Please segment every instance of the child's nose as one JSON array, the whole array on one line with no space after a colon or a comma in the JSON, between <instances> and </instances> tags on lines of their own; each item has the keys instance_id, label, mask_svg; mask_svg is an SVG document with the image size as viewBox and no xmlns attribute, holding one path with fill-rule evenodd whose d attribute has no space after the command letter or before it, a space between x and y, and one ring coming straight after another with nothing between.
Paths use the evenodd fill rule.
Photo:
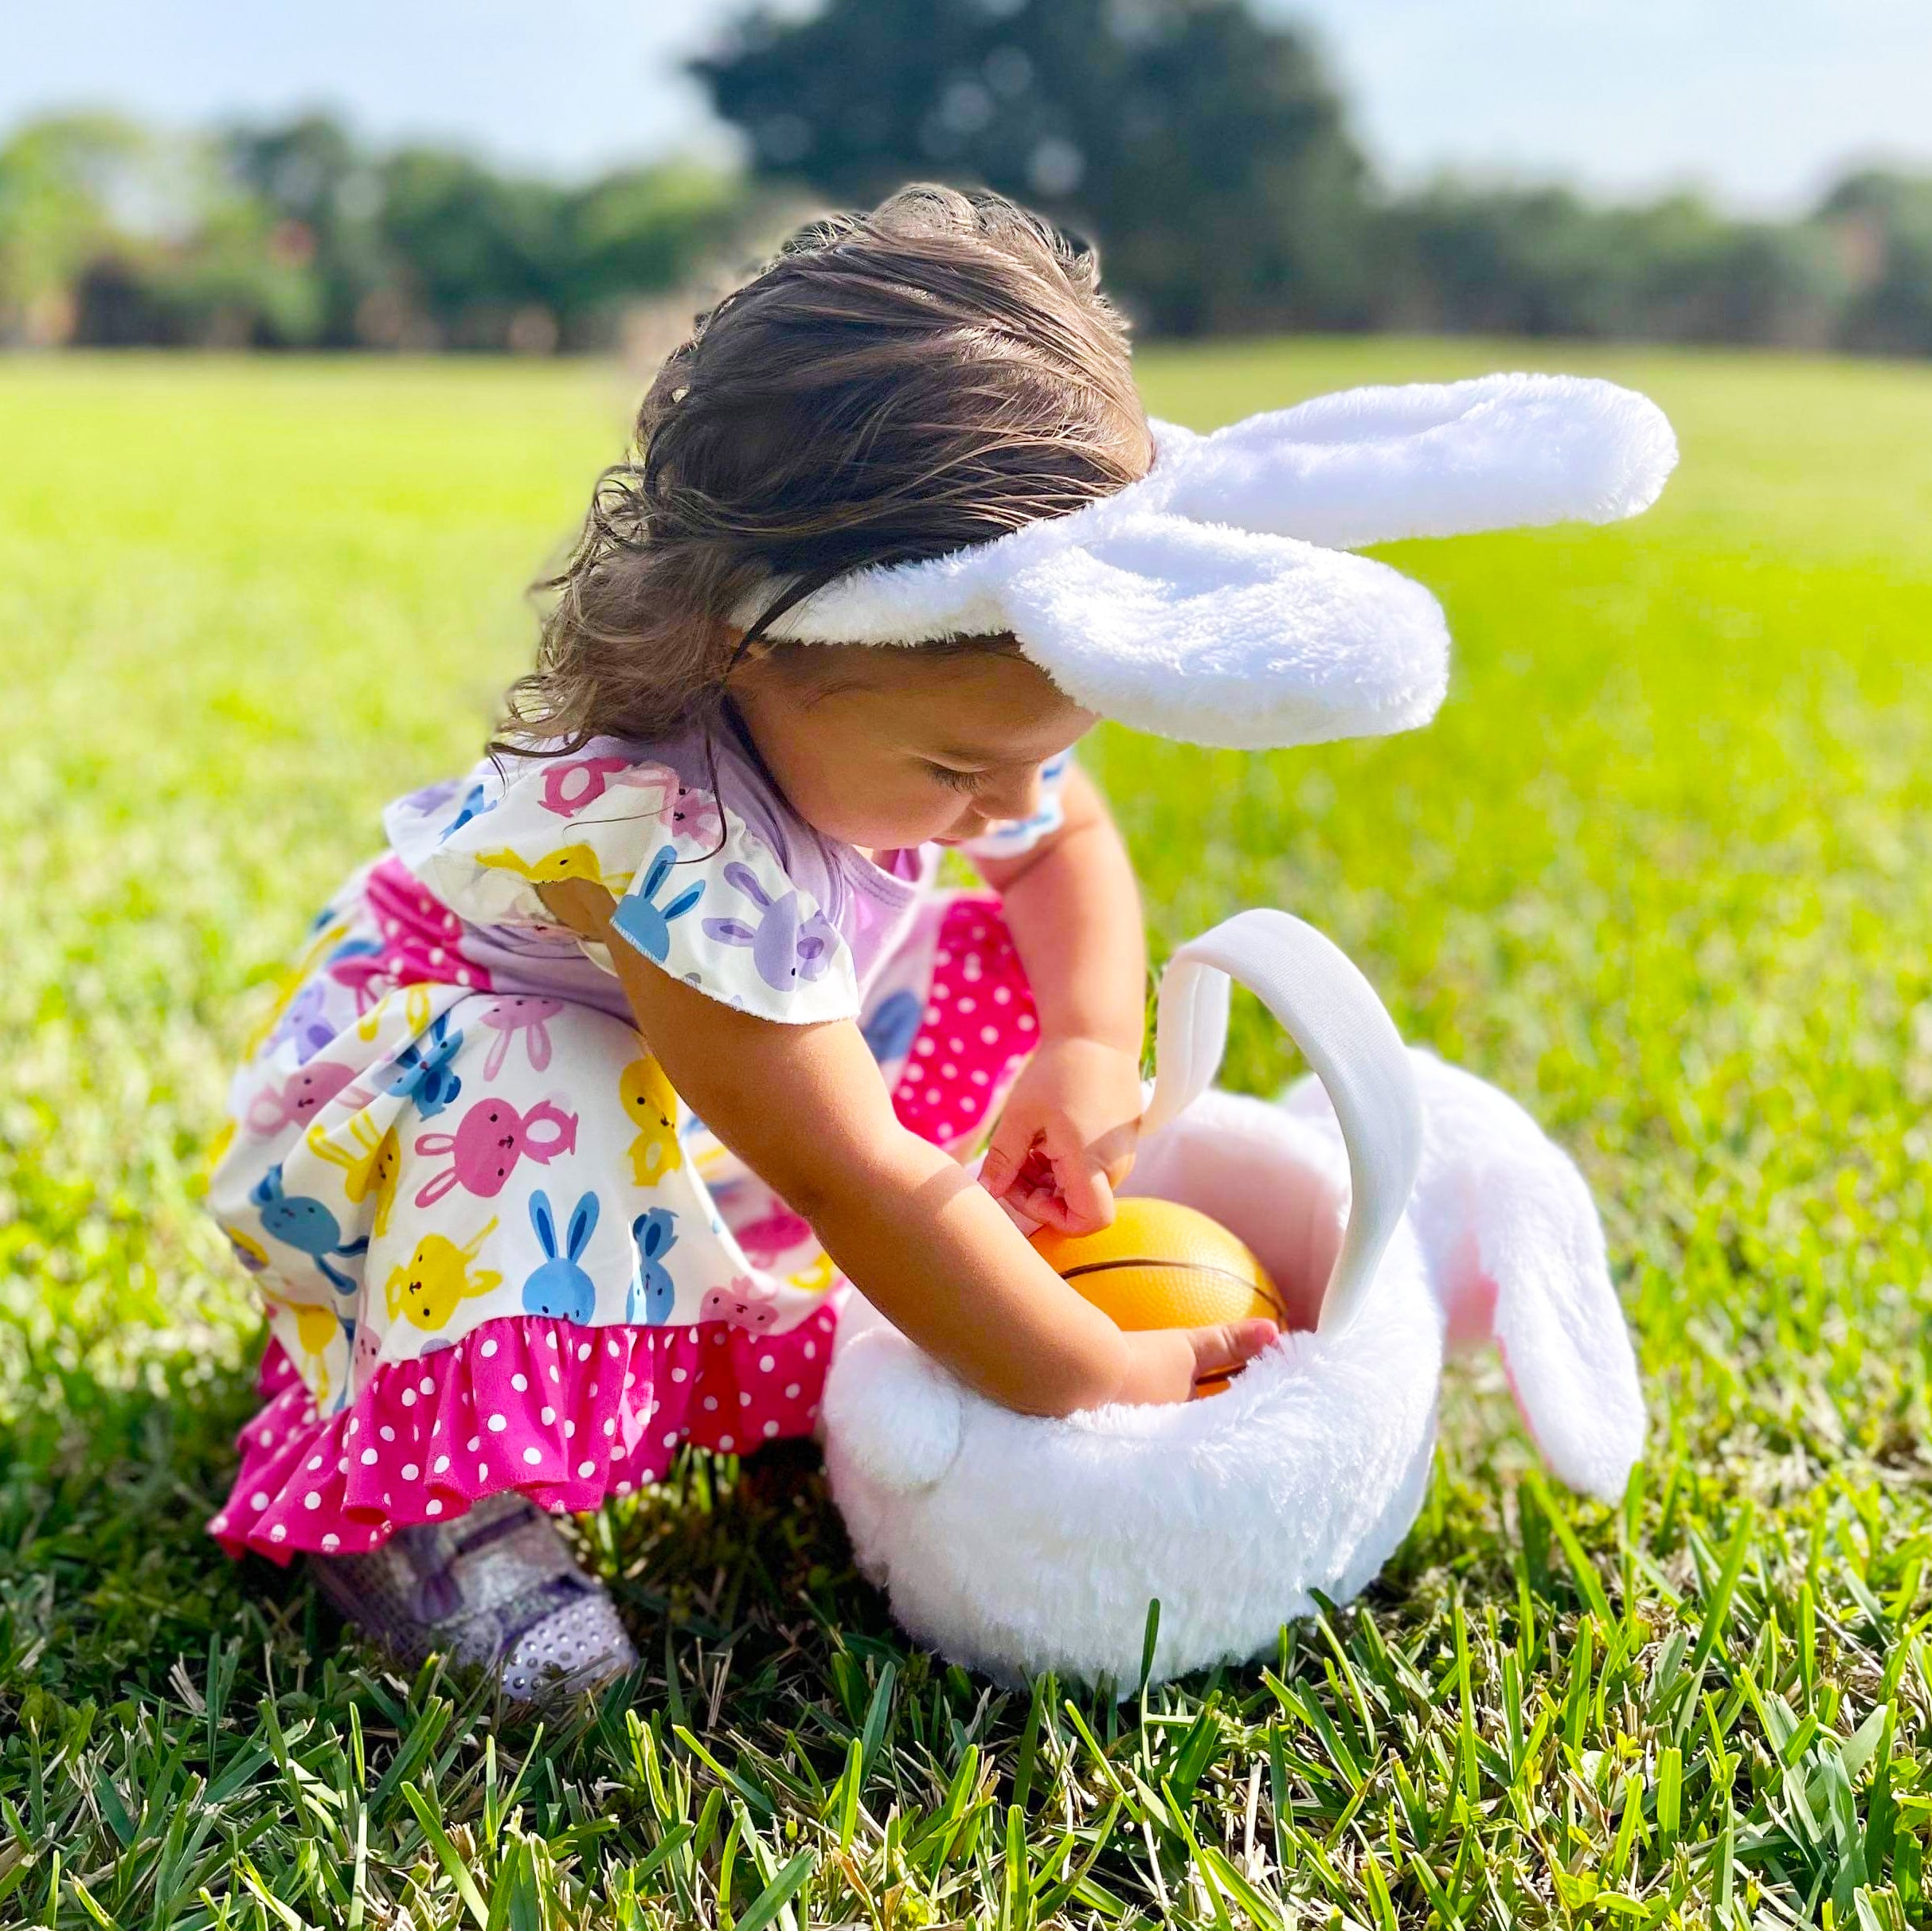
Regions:
<instances>
[{"instance_id":1,"label":"child's nose","mask_svg":"<svg viewBox=\"0 0 1932 1931\"><path fill-rule=\"evenodd\" d=\"M1042 790L1038 767L1031 767L982 792L980 802L990 820L1023 819L1032 816L1038 807Z\"/></svg>"}]
</instances>

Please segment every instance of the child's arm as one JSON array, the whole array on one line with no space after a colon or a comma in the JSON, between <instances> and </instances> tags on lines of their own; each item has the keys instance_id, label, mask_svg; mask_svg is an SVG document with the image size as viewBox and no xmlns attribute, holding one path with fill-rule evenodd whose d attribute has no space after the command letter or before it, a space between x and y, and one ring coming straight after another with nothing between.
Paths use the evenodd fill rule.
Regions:
<instances>
[{"instance_id":1,"label":"child's arm","mask_svg":"<svg viewBox=\"0 0 1932 1931\"><path fill-rule=\"evenodd\" d=\"M1064 823L1019 858L977 863L983 877L1000 894L1006 921L1031 985L1041 1030L1039 1047L1015 1086L1002 1112L980 1175L982 1186L1031 1220L1075 1232L1089 1232L1113 1221L1113 1191L1130 1170L1142 1107L1140 1069L1146 993L1146 943L1136 885L1125 847L1097 789L1077 766L1068 775L1062 795Z\"/></svg>"},{"instance_id":2,"label":"child's arm","mask_svg":"<svg viewBox=\"0 0 1932 1931\"><path fill-rule=\"evenodd\" d=\"M601 887L581 883L543 887L544 899L560 920L607 944L640 1028L673 1086L715 1134L809 1221L837 1265L896 1326L991 1398L1024 1411L1059 1415L1106 1402L1185 1400L1196 1378L1246 1360L1275 1337L1265 1320L1195 1330L1125 1334L1059 1279L1027 1243L995 1201L944 1153L901 1128L856 1024L842 1022L795 1026L753 1017L709 998L647 962L608 924L612 902Z\"/></svg>"}]
</instances>

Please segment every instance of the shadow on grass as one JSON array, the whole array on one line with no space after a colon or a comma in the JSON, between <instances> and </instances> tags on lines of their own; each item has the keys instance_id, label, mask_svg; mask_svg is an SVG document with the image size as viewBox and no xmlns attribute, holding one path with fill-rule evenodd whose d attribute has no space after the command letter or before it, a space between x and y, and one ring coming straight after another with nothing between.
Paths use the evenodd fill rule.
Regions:
<instances>
[{"instance_id":1,"label":"shadow on grass","mask_svg":"<svg viewBox=\"0 0 1932 1931\"><path fill-rule=\"evenodd\" d=\"M252 1371L207 1372L154 1368L139 1387L114 1389L71 1369L43 1383L40 1401L0 1429L0 1704L22 1714L35 1700L179 1695L177 1666L199 1673L205 1657L239 1640L261 1693L299 1688L322 1660L387 1667L319 1597L297 1562L285 1569L258 1556L232 1562L204 1530L237 1464L233 1437L256 1407ZM562 1525L585 1564L607 1581L661 1691L671 1661L708 1706L720 1695L717 1659L729 1650L733 1698L823 1663L827 1651L867 1640L896 1645L881 1597L859 1579L814 1444L787 1441L743 1462L686 1451L662 1485Z\"/></svg>"}]
</instances>

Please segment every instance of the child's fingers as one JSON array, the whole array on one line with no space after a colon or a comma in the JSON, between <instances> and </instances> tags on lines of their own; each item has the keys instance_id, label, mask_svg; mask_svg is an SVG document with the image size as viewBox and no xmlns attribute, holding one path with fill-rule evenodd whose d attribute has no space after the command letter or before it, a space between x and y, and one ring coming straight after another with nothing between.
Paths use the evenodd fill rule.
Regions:
<instances>
[{"instance_id":1,"label":"child's fingers","mask_svg":"<svg viewBox=\"0 0 1932 1931\"><path fill-rule=\"evenodd\" d=\"M1113 1192L1105 1172L1078 1157L1054 1163L1053 1171L1054 1190L1048 1196L1053 1202L1052 1224L1065 1232L1076 1235L1096 1232L1112 1224L1115 1212ZM1027 1203L1028 1212L1038 1213L1041 1210L1031 1201Z\"/></svg>"},{"instance_id":2,"label":"child's fingers","mask_svg":"<svg viewBox=\"0 0 1932 1931\"><path fill-rule=\"evenodd\" d=\"M997 1135L983 1156L978 1177L980 1184L997 1199L1004 1197L1011 1189L1027 1149L1027 1143L1022 1140L1015 1149Z\"/></svg>"},{"instance_id":3,"label":"child's fingers","mask_svg":"<svg viewBox=\"0 0 1932 1931\"><path fill-rule=\"evenodd\" d=\"M1015 1202L1011 1195L995 1196L996 1204L1023 1235L1031 1237L1043 1223L1038 1216L1028 1212L1024 1204Z\"/></svg>"},{"instance_id":4,"label":"child's fingers","mask_svg":"<svg viewBox=\"0 0 1932 1931\"><path fill-rule=\"evenodd\" d=\"M1226 1373L1246 1363L1277 1339L1279 1332L1273 1321L1259 1317L1197 1327L1187 1331L1187 1337L1194 1351L1195 1380Z\"/></svg>"}]
</instances>

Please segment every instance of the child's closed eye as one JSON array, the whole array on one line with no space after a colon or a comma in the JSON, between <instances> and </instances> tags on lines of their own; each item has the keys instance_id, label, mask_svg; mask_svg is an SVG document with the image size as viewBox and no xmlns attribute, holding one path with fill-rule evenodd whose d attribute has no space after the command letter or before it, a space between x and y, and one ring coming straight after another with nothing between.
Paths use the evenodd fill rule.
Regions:
<instances>
[{"instance_id":1,"label":"child's closed eye","mask_svg":"<svg viewBox=\"0 0 1932 1931\"><path fill-rule=\"evenodd\" d=\"M981 788L987 774L982 771L960 769L929 762L927 767L929 774L939 783L951 789L967 793L974 792Z\"/></svg>"}]
</instances>

